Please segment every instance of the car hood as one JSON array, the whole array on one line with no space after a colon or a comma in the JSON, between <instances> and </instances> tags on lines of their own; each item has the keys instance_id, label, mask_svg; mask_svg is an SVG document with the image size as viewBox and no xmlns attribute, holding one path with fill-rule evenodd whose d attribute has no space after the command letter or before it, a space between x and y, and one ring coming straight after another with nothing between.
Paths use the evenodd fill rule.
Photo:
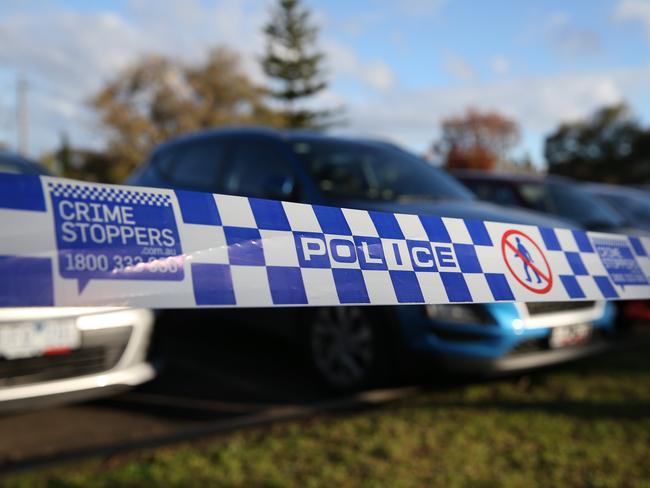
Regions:
<instances>
[{"instance_id":1,"label":"car hood","mask_svg":"<svg viewBox=\"0 0 650 488\"><path fill-rule=\"evenodd\" d=\"M342 207L389 212L403 213L488 221L539 226L544 227L555 227L574 228L580 227L571 222L532 211L509 208L486 202L469 200L452 200L405 202L380 202L348 200L343 202L336 202Z\"/></svg>"},{"instance_id":2,"label":"car hood","mask_svg":"<svg viewBox=\"0 0 650 488\"><path fill-rule=\"evenodd\" d=\"M595 232L609 234L620 234L639 237L650 237L650 230L645 228L624 226L625 227L610 227L604 228L592 229L592 232Z\"/></svg>"},{"instance_id":3,"label":"car hood","mask_svg":"<svg viewBox=\"0 0 650 488\"><path fill-rule=\"evenodd\" d=\"M22 308L4 308L0 309L0 322L14 322L63 318L68 318L111 312L123 309L123 307L28 307Z\"/></svg>"}]
</instances>

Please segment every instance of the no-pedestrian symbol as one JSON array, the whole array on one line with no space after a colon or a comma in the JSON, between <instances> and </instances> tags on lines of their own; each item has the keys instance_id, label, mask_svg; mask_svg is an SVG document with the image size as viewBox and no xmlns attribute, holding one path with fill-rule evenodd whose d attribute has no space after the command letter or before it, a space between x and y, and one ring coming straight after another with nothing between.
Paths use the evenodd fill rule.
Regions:
<instances>
[{"instance_id":1,"label":"no-pedestrian symbol","mask_svg":"<svg viewBox=\"0 0 650 488\"><path fill-rule=\"evenodd\" d=\"M504 260L510 272L519 283L527 289L535 293L541 294L545 294L552 288L553 282L552 272L549 264L542 250L534 240L523 232L512 229L504 233L502 239L501 248Z\"/></svg>"}]
</instances>

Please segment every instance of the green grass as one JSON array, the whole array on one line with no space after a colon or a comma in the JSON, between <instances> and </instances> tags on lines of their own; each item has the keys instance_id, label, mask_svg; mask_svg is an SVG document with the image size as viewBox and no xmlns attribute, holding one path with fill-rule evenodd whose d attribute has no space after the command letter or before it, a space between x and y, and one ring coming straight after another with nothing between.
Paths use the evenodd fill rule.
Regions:
<instances>
[{"instance_id":1,"label":"green grass","mask_svg":"<svg viewBox=\"0 0 650 488\"><path fill-rule=\"evenodd\" d=\"M150 450L112 460L110 466L98 460L4 480L9 487L217 486L262 486L275 487L401 486L486 487L498 486L593 487L650 486L650 348L646 347L635 351L610 355L532 376L529 381L509 379L448 389L434 389L409 399L367 412L322 418L247 431L195 444Z\"/></svg>"}]
</instances>

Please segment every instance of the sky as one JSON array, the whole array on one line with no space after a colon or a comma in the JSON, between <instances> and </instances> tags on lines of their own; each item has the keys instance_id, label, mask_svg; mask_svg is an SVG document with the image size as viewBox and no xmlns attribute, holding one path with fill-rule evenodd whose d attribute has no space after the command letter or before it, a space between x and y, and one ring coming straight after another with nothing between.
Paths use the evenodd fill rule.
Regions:
<instances>
[{"instance_id":1,"label":"sky","mask_svg":"<svg viewBox=\"0 0 650 488\"><path fill-rule=\"evenodd\" d=\"M537 165L544 165L543 140L559 123L585 117L602 105L626 101L645 124L650 121L650 0L505 1L433 0L304 0L320 29L319 45L326 52L330 86L317 103L345 107L347 123L338 132L391 139L418 153L426 151L438 135L441 120L471 107L502 112L520 123L523 137L515 155L529 154ZM163 54L188 63L199 62L211 46L226 45L242 53L245 71L260 82L265 81L257 63L265 45L261 32L274 0L95 0L2 0L0 7L0 142L16 147L16 81L20 76L28 81L29 156L36 157L58 146L62 133L67 134L74 146L101 148L106 140L95 113L88 108L88 100L109 80L145 54Z\"/></svg>"}]
</instances>

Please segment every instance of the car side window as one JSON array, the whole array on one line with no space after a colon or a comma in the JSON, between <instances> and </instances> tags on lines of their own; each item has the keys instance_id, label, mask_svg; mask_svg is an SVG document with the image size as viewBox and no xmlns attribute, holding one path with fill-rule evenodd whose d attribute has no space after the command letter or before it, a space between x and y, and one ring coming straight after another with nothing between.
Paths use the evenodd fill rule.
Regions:
<instances>
[{"instance_id":1,"label":"car side window","mask_svg":"<svg viewBox=\"0 0 650 488\"><path fill-rule=\"evenodd\" d=\"M280 199L289 199L294 192L295 176L289 160L282 153L281 146L273 141L262 139L249 139L232 142L228 167L223 177L223 191L230 194L263 198Z\"/></svg>"},{"instance_id":2,"label":"car side window","mask_svg":"<svg viewBox=\"0 0 650 488\"><path fill-rule=\"evenodd\" d=\"M493 201L501 205L508 206L519 206L520 203L515 192L513 188L508 186L500 186L494 188L494 196Z\"/></svg>"},{"instance_id":3,"label":"car side window","mask_svg":"<svg viewBox=\"0 0 650 488\"><path fill-rule=\"evenodd\" d=\"M518 199L514 191L511 187L491 183L473 182L468 185L476 194L480 199L489 201L506 206L519 206L520 204Z\"/></svg>"},{"instance_id":4,"label":"car side window","mask_svg":"<svg viewBox=\"0 0 650 488\"><path fill-rule=\"evenodd\" d=\"M527 203L530 208L544 212L553 213L555 210L550 203L547 189L545 185L537 183L532 183L528 184L523 184L519 186L519 191L522 197Z\"/></svg>"},{"instance_id":5,"label":"car side window","mask_svg":"<svg viewBox=\"0 0 650 488\"><path fill-rule=\"evenodd\" d=\"M172 172L174 165L178 160L182 151L180 148L175 148L163 151L162 151L156 155L152 163L161 174L167 178L171 178Z\"/></svg>"},{"instance_id":6,"label":"car side window","mask_svg":"<svg viewBox=\"0 0 650 488\"><path fill-rule=\"evenodd\" d=\"M158 167L175 186L192 190L214 192L219 191L217 183L219 172L225 158L225 143L218 139L206 139L185 143L182 147L176 148L168 153L159 156Z\"/></svg>"}]
</instances>

